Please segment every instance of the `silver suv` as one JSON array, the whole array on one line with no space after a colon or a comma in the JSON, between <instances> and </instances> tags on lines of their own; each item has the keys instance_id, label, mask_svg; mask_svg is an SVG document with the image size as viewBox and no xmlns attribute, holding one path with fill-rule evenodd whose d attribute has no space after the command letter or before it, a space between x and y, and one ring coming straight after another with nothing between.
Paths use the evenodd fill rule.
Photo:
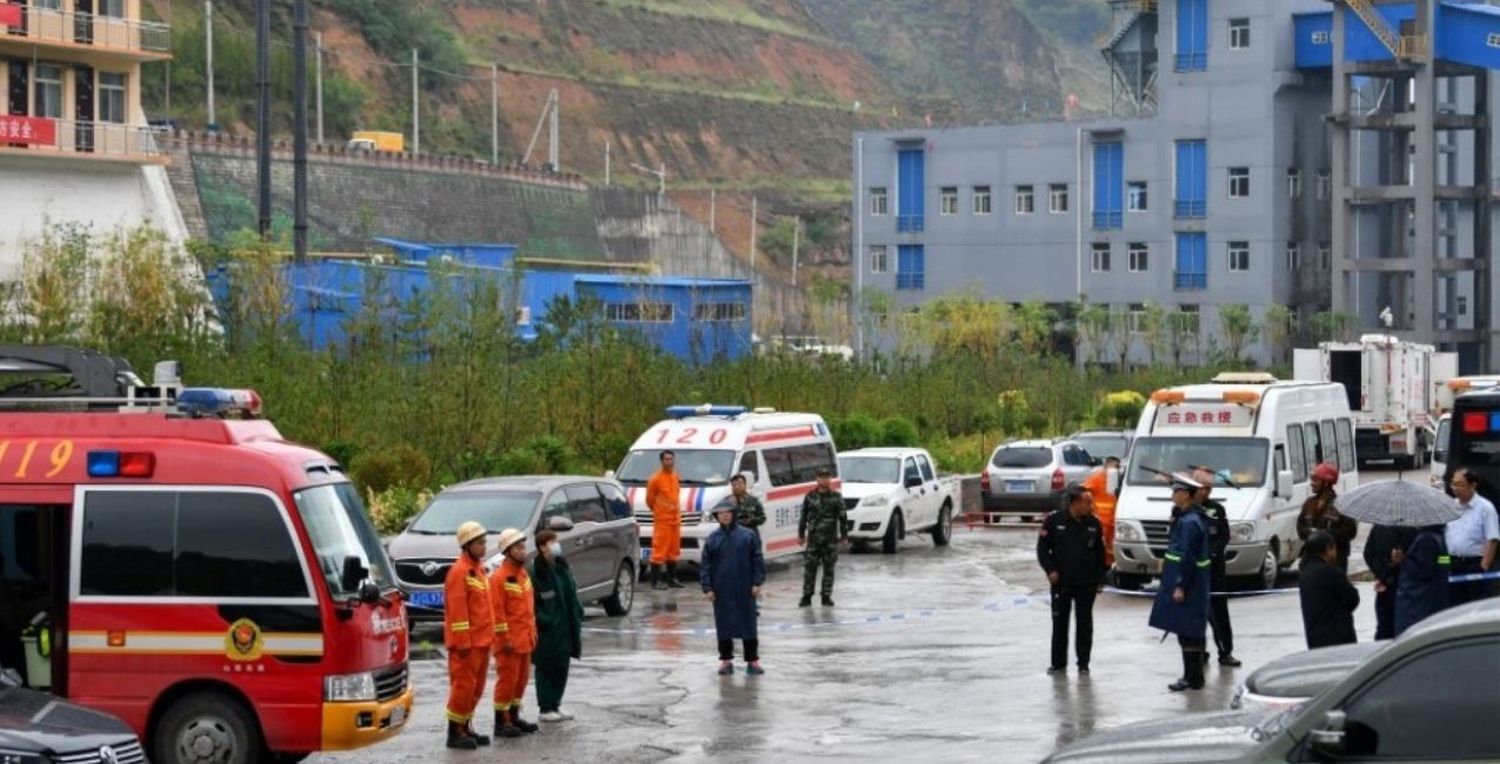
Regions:
<instances>
[{"instance_id":1,"label":"silver suv","mask_svg":"<svg viewBox=\"0 0 1500 764\"><path fill-rule=\"evenodd\" d=\"M409 614L414 622L441 622L444 610L443 582L458 553L454 536L462 521L477 520L490 532L488 566L492 571L499 563L500 550L494 547L500 532L509 527L525 531L533 554L535 533L545 528L557 532L578 584L580 599L587 605L598 601L610 616L627 615L633 604L636 562L639 558L638 529L622 488L612 480L577 476L485 478L452 486L439 493L388 547L399 587L406 593Z\"/></svg>"},{"instance_id":2,"label":"silver suv","mask_svg":"<svg viewBox=\"0 0 1500 764\"><path fill-rule=\"evenodd\" d=\"M1017 512L1028 522L1037 516L1062 508L1062 491L1070 484L1082 482L1101 463L1075 441L1025 440L1003 444L996 449L981 476L981 496L985 512Z\"/></svg>"}]
</instances>

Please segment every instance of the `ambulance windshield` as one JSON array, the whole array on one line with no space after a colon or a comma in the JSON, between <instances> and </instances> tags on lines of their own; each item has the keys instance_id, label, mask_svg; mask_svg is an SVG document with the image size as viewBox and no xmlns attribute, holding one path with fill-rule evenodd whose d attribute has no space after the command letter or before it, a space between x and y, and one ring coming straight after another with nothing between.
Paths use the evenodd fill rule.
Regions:
<instances>
[{"instance_id":1,"label":"ambulance windshield","mask_svg":"<svg viewBox=\"0 0 1500 764\"><path fill-rule=\"evenodd\" d=\"M1201 467L1226 474L1234 487L1253 487L1263 485L1266 477L1268 444L1265 439L1234 437L1221 438L1193 437L1147 437L1136 441L1131 452L1128 484L1146 486L1156 485L1166 487L1172 473L1189 474ZM1229 485L1222 478L1214 484L1221 486Z\"/></svg>"},{"instance_id":2,"label":"ambulance windshield","mask_svg":"<svg viewBox=\"0 0 1500 764\"><path fill-rule=\"evenodd\" d=\"M737 453L727 450L675 450L675 466L681 485L721 485L726 483L731 475ZM626 456L617 473L616 479L623 483L644 485L660 467L661 449L634 450Z\"/></svg>"},{"instance_id":3,"label":"ambulance windshield","mask_svg":"<svg viewBox=\"0 0 1500 764\"><path fill-rule=\"evenodd\" d=\"M369 579L383 590L394 589L394 580L389 567L388 559L355 489L348 483L322 485L302 490L295 494L296 503L317 557L320 571L326 580L332 595L336 597L357 594L357 591L346 591L341 580L345 557L359 557L363 566L369 570Z\"/></svg>"}]
</instances>

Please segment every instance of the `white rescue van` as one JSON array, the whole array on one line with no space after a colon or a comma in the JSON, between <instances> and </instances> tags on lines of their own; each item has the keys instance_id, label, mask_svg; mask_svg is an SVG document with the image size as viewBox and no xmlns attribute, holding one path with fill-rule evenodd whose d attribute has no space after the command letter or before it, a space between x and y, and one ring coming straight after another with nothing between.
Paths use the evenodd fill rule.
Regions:
<instances>
[{"instance_id":1,"label":"white rescue van","mask_svg":"<svg viewBox=\"0 0 1500 764\"><path fill-rule=\"evenodd\" d=\"M1308 475L1319 462L1332 462L1340 468L1339 492L1358 486L1353 423L1344 386L1334 383L1279 381L1267 374L1222 374L1211 383L1156 390L1140 417L1130 455L1129 468L1119 494L1116 513L1116 581L1123 588L1133 588L1158 575L1167 544L1172 505L1167 475L1204 466L1223 476L1215 482L1213 497L1224 504L1232 528L1225 557L1227 574L1271 589L1279 572L1297 559L1301 545L1296 532L1296 520L1309 493Z\"/></svg>"},{"instance_id":2,"label":"white rescue van","mask_svg":"<svg viewBox=\"0 0 1500 764\"><path fill-rule=\"evenodd\" d=\"M816 487L816 471L825 467L838 474L837 453L829 430L821 415L777 412L771 409L705 405L668 407L667 418L640 435L614 476L626 489L628 499L640 527L642 558L649 558L653 530L651 509L646 505L646 484L659 468L662 451L674 451L680 484L680 505L682 509L682 561L697 564L705 541L717 526L711 515L714 506L732 493L728 482L734 474L747 473L751 476L748 490L762 501L767 513L766 523L759 529L767 560L801 552L796 532L804 497Z\"/></svg>"}]
</instances>

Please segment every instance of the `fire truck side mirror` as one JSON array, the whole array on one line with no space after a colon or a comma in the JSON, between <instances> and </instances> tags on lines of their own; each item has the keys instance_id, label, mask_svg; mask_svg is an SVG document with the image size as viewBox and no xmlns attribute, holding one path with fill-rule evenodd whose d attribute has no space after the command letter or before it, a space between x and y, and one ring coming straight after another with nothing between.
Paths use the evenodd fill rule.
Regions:
<instances>
[{"instance_id":1,"label":"fire truck side mirror","mask_svg":"<svg viewBox=\"0 0 1500 764\"><path fill-rule=\"evenodd\" d=\"M381 596L379 587L372 581L367 579L360 585L359 592L359 598L362 603L369 605L373 605L381 601Z\"/></svg>"},{"instance_id":2,"label":"fire truck side mirror","mask_svg":"<svg viewBox=\"0 0 1500 764\"><path fill-rule=\"evenodd\" d=\"M367 580L368 572L363 565L360 557L353 555L348 555L344 559L340 580L340 588L346 592L359 592L363 598L363 589L362 584Z\"/></svg>"}]
</instances>

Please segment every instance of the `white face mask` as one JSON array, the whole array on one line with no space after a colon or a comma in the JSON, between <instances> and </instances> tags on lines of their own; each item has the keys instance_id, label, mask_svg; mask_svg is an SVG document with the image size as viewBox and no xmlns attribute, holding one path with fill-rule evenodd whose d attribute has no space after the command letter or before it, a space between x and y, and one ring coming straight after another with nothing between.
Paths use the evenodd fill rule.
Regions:
<instances>
[{"instance_id":1,"label":"white face mask","mask_svg":"<svg viewBox=\"0 0 1500 764\"><path fill-rule=\"evenodd\" d=\"M554 557L561 557L563 554L563 549L561 543L557 541L553 541L549 545L548 549Z\"/></svg>"},{"instance_id":2,"label":"white face mask","mask_svg":"<svg viewBox=\"0 0 1500 764\"><path fill-rule=\"evenodd\" d=\"M1106 468L1106 486L1107 492L1111 495L1115 495L1118 493L1119 471L1117 468Z\"/></svg>"}]
</instances>

